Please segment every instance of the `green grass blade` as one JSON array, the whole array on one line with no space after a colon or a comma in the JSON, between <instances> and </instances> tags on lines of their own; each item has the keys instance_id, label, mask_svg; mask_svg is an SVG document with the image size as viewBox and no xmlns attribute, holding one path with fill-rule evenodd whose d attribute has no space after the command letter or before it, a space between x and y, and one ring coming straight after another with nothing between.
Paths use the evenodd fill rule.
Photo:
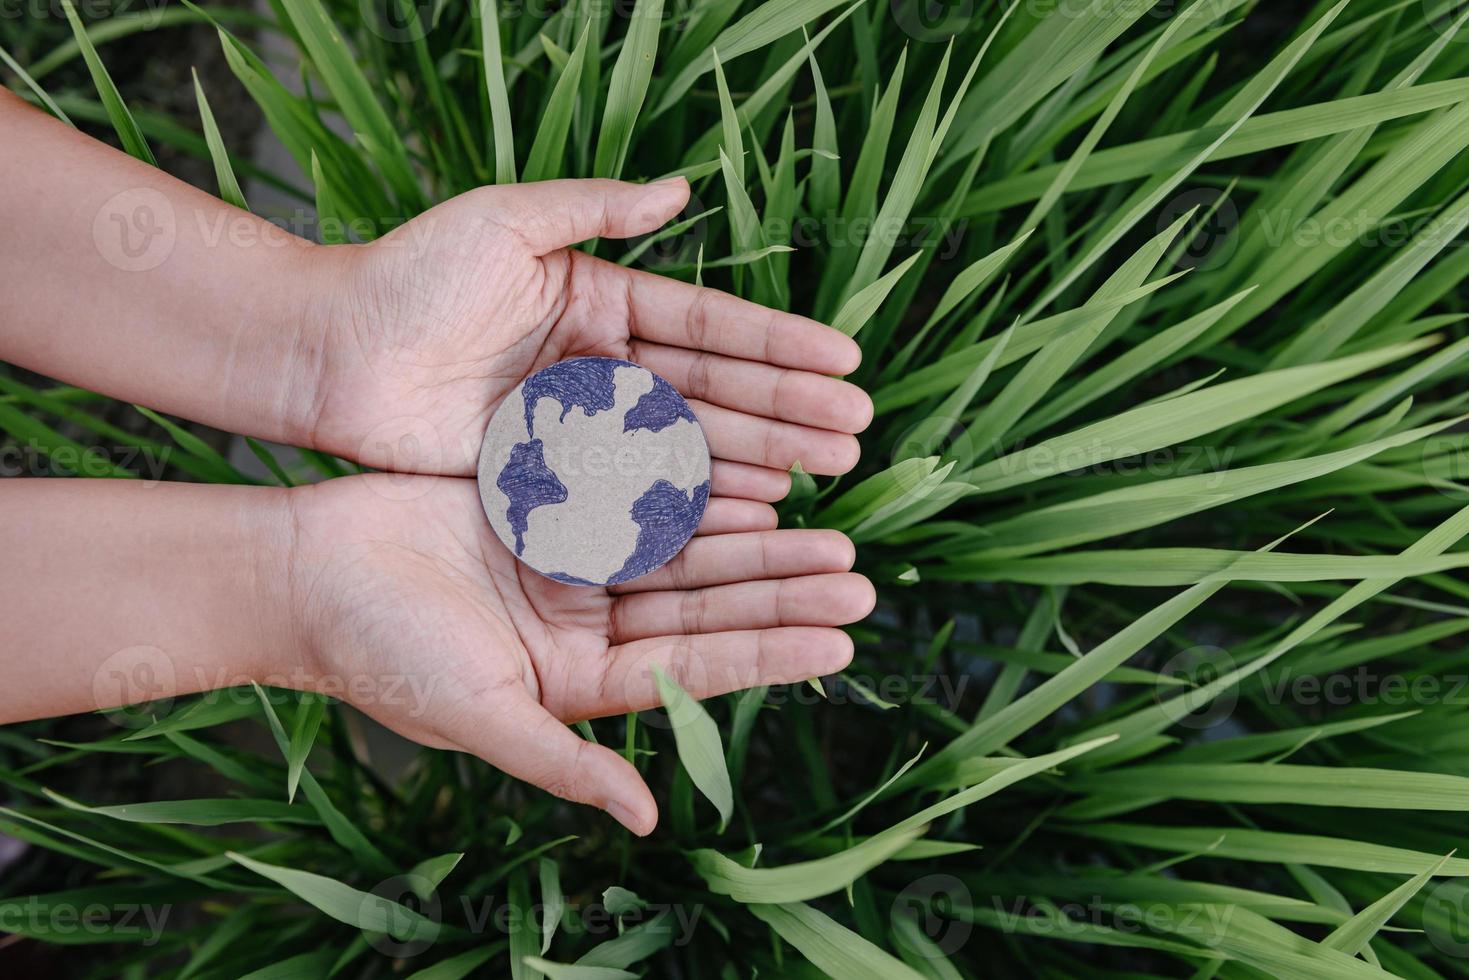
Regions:
<instances>
[{"instance_id":1,"label":"green grass blade","mask_svg":"<svg viewBox=\"0 0 1469 980\"><path fill-rule=\"evenodd\" d=\"M718 728L700 704L690 696L660 669L655 666L654 671L661 697L673 730L680 760L692 781L719 812L721 830L733 815L733 794Z\"/></svg>"},{"instance_id":2,"label":"green grass blade","mask_svg":"<svg viewBox=\"0 0 1469 980\"><path fill-rule=\"evenodd\" d=\"M655 118L667 111L683 98L699 77L714 69L715 51L727 62L764 48L779 39L809 24L849 0L767 0L758 7L719 33L712 43L662 87L659 99L649 118Z\"/></svg>"},{"instance_id":3,"label":"green grass blade","mask_svg":"<svg viewBox=\"0 0 1469 980\"><path fill-rule=\"evenodd\" d=\"M831 324L836 329L849 336L855 336L870 320L897 283L919 258L919 253L915 253L879 278L851 296L842 306L833 318Z\"/></svg>"},{"instance_id":4,"label":"green grass blade","mask_svg":"<svg viewBox=\"0 0 1469 980\"><path fill-rule=\"evenodd\" d=\"M235 175L214 116L195 70L193 77L196 100L206 141L214 168L221 199L243 210L250 210Z\"/></svg>"},{"instance_id":5,"label":"green grass blade","mask_svg":"<svg viewBox=\"0 0 1469 980\"><path fill-rule=\"evenodd\" d=\"M228 852L229 859L270 880L337 921L360 929L391 935L402 940L423 939L432 940L438 933L439 925L416 911L371 893L362 891L323 875L265 863L234 852Z\"/></svg>"},{"instance_id":6,"label":"green grass blade","mask_svg":"<svg viewBox=\"0 0 1469 980\"><path fill-rule=\"evenodd\" d=\"M516 182L516 165L512 118L509 104L506 75L501 50L499 3L495 0L476 0L481 29L480 39L486 89L488 94L493 133L491 149L493 153L496 184L508 184Z\"/></svg>"},{"instance_id":7,"label":"green grass blade","mask_svg":"<svg viewBox=\"0 0 1469 980\"><path fill-rule=\"evenodd\" d=\"M612 72L598 138L593 172L595 176L616 178L621 175L648 89L658 49L658 36L663 16L663 0L638 0L632 11L630 25Z\"/></svg>"},{"instance_id":8,"label":"green grass blade","mask_svg":"<svg viewBox=\"0 0 1469 980\"><path fill-rule=\"evenodd\" d=\"M92 44L71 0L63 0L62 6L97 92L123 148L128 154L153 166L157 165L156 159Z\"/></svg>"},{"instance_id":9,"label":"green grass blade","mask_svg":"<svg viewBox=\"0 0 1469 980\"><path fill-rule=\"evenodd\" d=\"M1452 856L1452 852L1435 866L1427 869L1397 887L1377 901L1364 908L1351 919L1339 926L1322 941L1322 945L1352 955L1357 955L1367 948L1369 942L1387 923L1443 866Z\"/></svg>"},{"instance_id":10,"label":"green grass blade","mask_svg":"<svg viewBox=\"0 0 1469 980\"><path fill-rule=\"evenodd\" d=\"M313 746L326 711L326 699L305 693L300 699L286 752L288 770L287 789L287 800L293 801L307 759Z\"/></svg>"},{"instance_id":11,"label":"green grass blade","mask_svg":"<svg viewBox=\"0 0 1469 980\"><path fill-rule=\"evenodd\" d=\"M1431 342L1419 341L1332 361L1260 374L1171 398L1161 403L1140 406L993 461L970 471L965 479L989 493L1007 489L1064 472L1180 444L1270 410L1357 375L1423 351Z\"/></svg>"},{"instance_id":12,"label":"green grass blade","mask_svg":"<svg viewBox=\"0 0 1469 980\"><path fill-rule=\"evenodd\" d=\"M213 799L165 801L103 806L87 806L48 790L49 798L67 808L111 819L134 823L179 824L198 826L213 826L249 822L305 824L320 824L319 818L307 808L271 800L233 799Z\"/></svg>"},{"instance_id":13,"label":"green grass blade","mask_svg":"<svg viewBox=\"0 0 1469 980\"><path fill-rule=\"evenodd\" d=\"M1415 875L1444 861L1437 873L1452 876L1469 876L1469 860L1454 858L1446 860L1434 854L1342 838L1231 827L1168 827L1153 825L1110 823L1093 823L1069 828L1070 832L1092 839L1179 853L1207 853L1216 857L1275 864L1298 862L1307 865L1379 873Z\"/></svg>"},{"instance_id":14,"label":"green grass blade","mask_svg":"<svg viewBox=\"0 0 1469 980\"><path fill-rule=\"evenodd\" d=\"M779 905L751 905L748 910L829 977L841 977L845 980L924 980L923 976L867 940L837 923L822 913L803 903Z\"/></svg>"},{"instance_id":15,"label":"green grass blade","mask_svg":"<svg viewBox=\"0 0 1469 980\"><path fill-rule=\"evenodd\" d=\"M280 0L298 34L303 46L341 111L356 132L399 199L410 207L421 206L424 199L402 140L320 0Z\"/></svg>"},{"instance_id":16,"label":"green grass blade","mask_svg":"<svg viewBox=\"0 0 1469 980\"><path fill-rule=\"evenodd\" d=\"M47 92L4 48L0 45L0 62L10 69L33 94L44 108L57 118L70 125L76 126L70 118Z\"/></svg>"},{"instance_id":17,"label":"green grass blade","mask_svg":"<svg viewBox=\"0 0 1469 980\"><path fill-rule=\"evenodd\" d=\"M553 179L560 176L565 155L566 144L582 76L590 29L587 25L551 93L524 168L523 177L526 182Z\"/></svg>"}]
</instances>

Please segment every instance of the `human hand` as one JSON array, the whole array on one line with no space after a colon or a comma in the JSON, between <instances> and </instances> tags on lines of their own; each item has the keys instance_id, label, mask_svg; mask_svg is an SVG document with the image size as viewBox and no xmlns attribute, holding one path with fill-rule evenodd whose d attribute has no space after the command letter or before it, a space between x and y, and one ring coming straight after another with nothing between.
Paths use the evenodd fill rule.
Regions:
<instances>
[{"instance_id":1,"label":"human hand","mask_svg":"<svg viewBox=\"0 0 1469 980\"><path fill-rule=\"evenodd\" d=\"M664 376L689 399L713 451L712 495L776 501L788 489L787 469L798 459L812 474L844 473L857 459L856 433L872 418L871 402L860 389L826 376L849 373L860 360L856 343L825 325L568 250L578 240L651 233L685 206L689 187L680 179L647 186L608 180L564 180L477 188L438 206L370 245L316 246L78 133L0 90L0 160L15 177L0 194L9 229L0 239L0 262L10 275L0 297L0 358L67 382L241 434L323 450L381 469L471 477L483 431L500 400L533 370L569 356L595 354L633 360ZM129 237L144 214L151 232L145 239ZM79 275L89 288L70 288Z\"/></svg>"},{"instance_id":2,"label":"human hand","mask_svg":"<svg viewBox=\"0 0 1469 980\"><path fill-rule=\"evenodd\" d=\"M764 523L761 506L738 500L712 500L699 534L669 565L627 585L606 589L564 585L536 574L510 555L484 520L474 480L370 473L289 491L292 535L283 578L305 663L277 666L301 678L333 678L333 689L390 729L429 746L469 752L556 795L603 808L634 833L649 834L657 820L657 804L635 768L618 753L582 739L565 726L570 722L656 707L661 702L651 668L655 663L697 699L760 685L790 683L841 670L852 658L851 640L837 627L868 615L876 597L866 578L849 572L855 555L850 541L837 531L750 529Z\"/></svg>"},{"instance_id":3,"label":"human hand","mask_svg":"<svg viewBox=\"0 0 1469 980\"><path fill-rule=\"evenodd\" d=\"M251 678L412 676L432 682L423 712L347 687L346 697L400 732L435 745L466 749L555 792L607 807L637 833L652 829L657 809L634 769L609 751L583 743L559 723L658 703L643 660L657 659L695 696L833 672L850 658L850 642L835 626L863 617L874 601L869 583L849 573L851 546L832 532L777 531L771 502L785 495L792 462L820 475L851 469L872 407L863 391L833 378L858 366L858 345L827 326L567 250L575 241L652 232L685 205L684 181L645 186L609 181L562 181L478 189L445 203L370 246L317 247L93 141L0 93L0 121L19 160L3 201L15 230L0 253L13 281L0 304L0 356L62 380L240 433L317 448L375 467L431 476L367 475L302 489L92 486L5 488L31 520L11 528L0 583L26 609L53 622L21 665L28 681L0 697L0 721L127 704L132 688L97 688L115 656L149 655L166 668L154 695L170 697ZM560 586L521 567L493 536L471 481L482 435L498 402L536 368L589 353L641 362L688 395L715 457L703 536L666 568L615 591ZM144 212L153 223L139 262L128 230ZM77 291L58 279L80 275L90 288Z\"/></svg>"},{"instance_id":4,"label":"human hand","mask_svg":"<svg viewBox=\"0 0 1469 980\"><path fill-rule=\"evenodd\" d=\"M684 206L689 190L682 180L648 187L611 181L566 181L479 189L439 206L374 245L325 250L341 266L323 334L307 443L385 470L472 477L483 433L495 408L529 373L570 356L603 355L635 361L668 378L690 401L715 456L709 509L696 540L666 568L613 591L561 585L522 567L492 534L471 480L381 475L329 483L297 494L301 545L293 574L314 661L306 674L416 677L424 700L413 710L368 697L359 706L389 727L425 744L471 752L558 795L600 806L638 834L653 829L657 805L634 768L618 754L583 740L564 727L569 722L653 707L660 703L650 664L658 663L696 698L835 672L851 660L851 642L837 627L864 617L875 602L871 585L851 569L853 546L834 531L775 531L775 514L765 503L785 496L792 462L820 475L844 472L857 462L857 433L871 419L871 402L859 388L829 377L857 367L857 345L825 325L600 260L566 246L594 236L626 236L653 231Z\"/></svg>"},{"instance_id":5,"label":"human hand","mask_svg":"<svg viewBox=\"0 0 1469 980\"><path fill-rule=\"evenodd\" d=\"M787 471L797 460L812 474L841 474L856 464L859 449L855 437L872 419L871 401L861 389L830 377L855 370L861 355L856 342L823 324L749 303L724 293L623 267L566 247L593 237L627 237L653 231L679 212L689 196L682 178L647 186L607 180L564 180L480 188L453 198L370 245L318 249L338 269L316 280L334 283L329 312L309 347L311 397L303 400L302 442L383 470L473 476L483 433L497 404L531 372L565 358L597 354L634 361L665 377L690 401L714 455L713 495L777 501L789 488Z\"/></svg>"}]
</instances>

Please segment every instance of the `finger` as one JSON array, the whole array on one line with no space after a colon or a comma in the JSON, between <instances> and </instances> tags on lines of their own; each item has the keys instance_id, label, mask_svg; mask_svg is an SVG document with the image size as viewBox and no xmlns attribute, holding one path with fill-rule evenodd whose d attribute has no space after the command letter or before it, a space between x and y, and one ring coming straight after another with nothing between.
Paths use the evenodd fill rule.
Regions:
<instances>
[{"instance_id":1,"label":"finger","mask_svg":"<svg viewBox=\"0 0 1469 980\"><path fill-rule=\"evenodd\" d=\"M774 503L784 499L790 491L791 479L788 472L771 468L724 460L714 459L711 465L711 493L719 496Z\"/></svg>"},{"instance_id":2,"label":"finger","mask_svg":"<svg viewBox=\"0 0 1469 980\"><path fill-rule=\"evenodd\" d=\"M492 194L496 221L514 230L537 256L596 237L625 238L654 231L678 213L689 199L689 185L683 177L677 177L651 184L641 184L605 179L564 179L498 186L484 190L487 198Z\"/></svg>"},{"instance_id":3,"label":"finger","mask_svg":"<svg viewBox=\"0 0 1469 980\"><path fill-rule=\"evenodd\" d=\"M774 530L778 524L778 516L775 510L767 504L751 500L717 497L709 500L702 520L695 532L695 536L719 535L743 532Z\"/></svg>"},{"instance_id":4,"label":"finger","mask_svg":"<svg viewBox=\"0 0 1469 980\"><path fill-rule=\"evenodd\" d=\"M722 585L693 590L637 593L614 598L611 611L612 643L622 643L655 636L710 633L789 626L836 626L856 622L870 613L876 601L872 584L861 574L841 573Z\"/></svg>"},{"instance_id":5,"label":"finger","mask_svg":"<svg viewBox=\"0 0 1469 980\"><path fill-rule=\"evenodd\" d=\"M853 372L861 362L861 350L855 341L831 327L805 317L773 310L707 287L696 286L638 270L629 270L610 263L598 270L629 277L622 285L626 292L632 335L648 341L826 374L841 375Z\"/></svg>"},{"instance_id":6,"label":"finger","mask_svg":"<svg viewBox=\"0 0 1469 980\"><path fill-rule=\"evenodd\" d=\"M836 531L817 529L788 529L782 530L721 535L692 541L671 561L660 569L612 590L614 594L671 590L685 590L723 584L766 579L778 579L851 570L855 560L855 549L848 536Z\"/></svg>"},{"instance_id":7,"label":"finger","mask_svg":"<svg viewBox=\"0 0 1469 980\"><path fill-rule=\"evenodd\" d=\"M720 458L788 471L798 460L807 472L816 475L839 475L853 468L860 457L860 445L853 435L757 417L691 398L689 404L704 431L712 455Z\"/></svg>"},{"instance_id":8,"label":"finger","mask_svg":"<svg viewBox=\"0 0 1469 980\"><path fill-rule=\"evenodd\" d=\"M641 341L631 343L632 359L668 380L684 397L699 399L748 414L847 433L862 432L872 420L873 406L870 397L860 388L848 382L807 371L800 371L721 355Z\"/></svg>"},{"instance_id":9,"label":"finger","mask_svg":"<svg viewBox=\"0 0 1469 980\"><path fill-rule=\"evenodd\" d=\"M833 628L792 627L715 633L706 635L653 637L611 647L603 681L595 686L598 693L567 707L565 717L596 717L655 708L662 703L652 666L656 665L694 698L701 699L759 686L793 683L841 671L852 661L853 643L843 631Z\"/></svg>"},{"instance_id":10,"label":"finger","mask_svg":"<svg viewBox=\"0 0 1469 980\"><path fill-rule=\"evenodd\" d=\"M467 733L453 733L460 747L506 772L562 798L603 808L634 834L645 837L657 823L657 805L638 771L619 754L580 737L526 694L506 692L503 700Z\"/></svg>"}]
</instances>

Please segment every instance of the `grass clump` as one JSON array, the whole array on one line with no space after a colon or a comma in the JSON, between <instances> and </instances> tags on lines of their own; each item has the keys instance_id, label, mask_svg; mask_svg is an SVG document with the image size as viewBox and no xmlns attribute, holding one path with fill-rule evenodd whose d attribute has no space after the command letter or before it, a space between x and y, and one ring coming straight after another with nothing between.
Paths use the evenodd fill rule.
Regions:
<instances>
[{"instance_id":1,"label":"grass clump","mask_svg":"<svg viewBox=\"0 0 1469 980\"><path fill-rule=\"evenodd\" d=\"M7 733L5 831L96 869L42 907L135 895L197 912L159 937L115 928L86 938L128 944L105 965L172 976L775 976L939 978L992 976L1427 977L1464 975L1462 813L1469 811L1465 556L1463 280L1469 252L1455 247L1469 215L1469 35L1454 2L1263 5L1251 0L980 6L931 23L922 4L834 1L570 3L539 13L501 2L414 8L281 0L269 27L299 49L310 96L297 95L219 20L228 63L315 186L274 181L368 238L474 185L561 176L690 177L695 197L683 219L642 243L591 245L601 254L820 318L859 338L877 414L858 474L836 481L797 476L784 521L847 531L883 595L848 674L809 688L750 692L693 706L671 689L676 733L657 714L593 723L588 734L626 749L666 802L666 828L642 842L476 763L426 750L396 783L361 761L344 711L293 695L241 692L178 705L148 727L64 747ZM48 93L75 120L110 121L130 152L168 143L212 158L224 194L244 200L214 124L131 113L104 78L111 34L50 57L86 59L103 93ZM116 809L56 795L47 779L111 753L211 771L230 785L221 798ZM0 427L65 448L57 424L84 424L94 402L5 380ZM222 458L181 443L178 459L198 479L245 480ZM241 722L272 732L280 750L249 754L220 734ZM43 941L75 941L44 914L17 931Z\"/></svg>"}]
</instances>

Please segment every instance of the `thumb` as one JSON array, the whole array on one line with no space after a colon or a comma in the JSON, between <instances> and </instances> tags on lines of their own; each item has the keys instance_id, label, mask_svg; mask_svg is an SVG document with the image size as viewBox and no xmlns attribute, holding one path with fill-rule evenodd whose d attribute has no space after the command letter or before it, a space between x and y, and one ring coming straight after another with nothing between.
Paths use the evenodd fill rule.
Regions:
<instances>
[{"instance_id":1,"label":"thumb","mask_svg":"<svg viewBox=\"0 0 1469 980\"><path fill-rule=\"evenodd\" d=\"M635 767L616 752L581 738L522 691L497 704L485 717L473 719L467 730L446 733L458 746L510 774L562 798L602 808L633 833L644 837L655 828L658 816L656 801Z\"/></svg>"},{"instance_id":2,"label":"thumb","mask_svg":"<svg viewBox=\"0 0 1469 980\"><path fill-rule=\"evenodd\" d=\"M683 208L689 198L689 185L684 177L674 177L647 185L607 179L563 179L493 187L497 205L505 210L500 219L514 228L537 256L596 237L626 238L655 231Z\"/></svg>"}]
</instances>

